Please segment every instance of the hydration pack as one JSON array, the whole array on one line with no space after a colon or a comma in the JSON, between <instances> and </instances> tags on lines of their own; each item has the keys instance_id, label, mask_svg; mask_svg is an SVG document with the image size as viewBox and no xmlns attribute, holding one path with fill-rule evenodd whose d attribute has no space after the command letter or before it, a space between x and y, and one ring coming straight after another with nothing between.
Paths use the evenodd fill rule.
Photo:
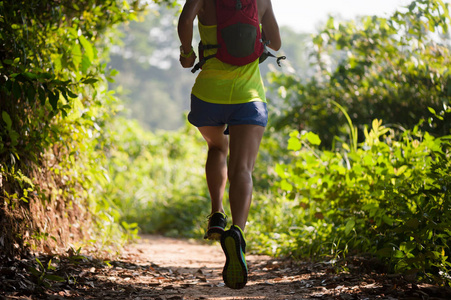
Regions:
<instances>
[{"instance_id":1,"label":"hydration pack","mask_svg":"<svg viewBox=\"0 0 451 300\"><path fill-rule=\"evenodd\" d=\"M216 57L223 62L239 66L245 65L258 59L263 52L263 46L259 22L257 4L257 0L216 0L217 31L217 35L219 47Z\"/></svg>"},{"instance_id":2,"label":"hydration pack","mask_svg":"<svg viewBox=\"0 0 451 300\"><path fill-rule=\"evenodd\" d=\"M192 69L193 74L209 59L215 57L224 62L232 65L241 66L251 63L260 57L264 50L264 45L262 40L257 7L257 0L216 0L217 34L218 45L207 45L199 44L199 63ZM203 57L203 50L218 48L217 54Z\"/></svg>"}]
</instances>

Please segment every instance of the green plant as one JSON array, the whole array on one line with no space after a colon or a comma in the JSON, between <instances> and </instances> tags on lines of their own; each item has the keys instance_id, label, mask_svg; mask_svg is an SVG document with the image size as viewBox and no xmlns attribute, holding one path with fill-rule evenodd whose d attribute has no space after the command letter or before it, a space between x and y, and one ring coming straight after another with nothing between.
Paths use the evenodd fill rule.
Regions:
<instances>
[{"instance_id":1,"label":"green plant","mask_svg":"<svg viewBox=\"0 0 451 300\"><path fill-rule=\"evenodd\" d=\"M64 282L67 281L63 278L57 275L51 274L51 271L57 270L56 269L52 264L52 260L50 259L46 266L37 258L35 259L38 264L37 268L31 267L29 269L30 273L35 277L37 285L40 287L50 288L51 286L51 282Z\"/></svg>"},{"instance_id":2,"label":"green plant","mask_svg":"<svg viewBox=\"0 0 451 300\"><path fill-rule=\"evenodd\" d=\"M109 176L109 180L103 182L99 195L107 201L108 207L114 208L117 212L115 218L122 223L124 229L136 234L138 225L142 232L162 233L168 235L187 236L192 237L201 236L206 217L210 209L208 192L204 177L204 158L206 154L206 149L203 141L196 129L189 125L177 132L160 132L154 133L145 131L136 121L132 121L117 117L109 126L110 130L111 144L107 152L108 162L106 166ZM195 162L191 166L186 162ZM125 223L135 225L131 227ZM98 208L103 210L103 205Z\"/></svg>"},{"instance_id":3,"label":"green plant","mask_svg":"<svg viewBox=\"0 0 451 300\"><path fill-rule=\"evenodd\" d=\"M266 252L277 249L272 253L316 258L325 256L340 257L354 253L372 253L385 261L392 271L408 273L439 283L449 282L450 263L448 258L450 254L451 198L449 193L451 186L451 136L436 138L422 132L417 127L398 135L394 130L383 126L381 121L374 119L371 130L364 129L365 139L354 152L347 147L336 152L318 150L320 141L317 135L310 132L293 132L287 146L292 152L290 161L277 166L275 170L280 178L272 193L277 199L265 203L265 211L257 213L261 221L270 218L274 221L261 224L251 232L259 241L253 245ZM263 232L269 232L269 241L262 237ZM255 244L264 242L259 246Z\"/></svg>"},{"instance_id":4,"label":"green plant","mask_svg":"<svg viewBox=\"0 0 451 300\"><path fill-rule=\"evenodd\" d=\"M107 70L108 49L116 39L115 28L118 24L137 19L138 14L144 10L145 4L139 1L91 0L74 3L66 1L56 4L52 0L34 1L0 1L0 43L4 46L0 50L0 188L2 225L0 230L5 246L1 248L2 254L13 256L26 252L26 247L31 246L38 250L45 246L65 245L76 240L96 237L104 244L109 240L125 240L137 234L134 228L120 225L117 211L103 198L94 198L95 192L108 177L105 153L109 142L104 135L105 127L117 112L118 102L112 91L107 91L107 82L118 72ZM160 4L176 4L171 0L153 1ZM57 239L46 239L47 236L57 236ZM59 222L48 221L56 218ZM108 238L102 237L103 232Z\"/></svg>"},{"instance_id":5,"label":"green plant","mask_svg":"<svg viewBox=\"0 0 451 300\"><path fill-rule=\"evenodd\" d=\"M388 17L364 16L344 22L330 18L326 25L313 39L314 48L311 54L316 73L308 79L301 79L293 75L274 73L271 78L274 86L279 88L279 94L283 101L278 108L279 114L274 116L273 125L279 130L287 128L312 131L320 136L324 149L332 149L337 137L345 141L348 132L345 128L346 120L339 112L340 108L330 104L335 102L346 109L354 125L358 128L360 137L359 143L363 141L363 127L374 119L381 119L388 124L393 124L392 128L414 128L422 118L427 121L421 124L421 130L436 136L450 135L451 113L451 70L449 30L451 23L449 11L449 3L439 0L418 0Z\"/></svg>"},{"instance_id":6,"label":"green plant","mask_svg":"<svg viewBox=\"0 0 451 300\"><path fill-rule=\"evenodd\" d=\"M70 247L68 251L68 255L67 257L70 262L74 264L78 264L80 261L84 261L87 260L87 257L81 254L82 247L80 247L76 250L72 247Z\"/></svg>"}]
</instances>

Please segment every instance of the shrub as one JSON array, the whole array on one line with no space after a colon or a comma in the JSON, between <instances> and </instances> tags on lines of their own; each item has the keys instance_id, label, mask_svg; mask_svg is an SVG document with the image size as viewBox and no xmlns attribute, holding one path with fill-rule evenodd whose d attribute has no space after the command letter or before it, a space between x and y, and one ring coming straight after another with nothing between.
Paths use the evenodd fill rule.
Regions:
<instances>
[{"instance_id":1,"label":"shrub","mask_svg":"<svg viewBox=\"0 0 451 300\"><path fill-rule=\"evenodd\" d=\"M385 260L393 271L413 273L423 278L428 278L438 282L449 282L451 266L449 261L451 234L451 136L436 138L415 128L397 137L392 129L381 126L381 121L374 120L371 131L365 130L365 141L353 150L346 143L340 152L321 151L317 149L320 143L319 136L310 132L292 132L287 149L292 150L291 162L278 165L276 171L280 178L279 183L273 191L273 195L282 194L265 209L266 219L270 214L275 220L254 230L253 234L260 236L259 242L267 247L272 243L276 254L292 254L296 256L317 258L327 255L341 256L350 253L371 253ZM268 237L261 234L266 231L274 233Z\"/></svg>"}]
</instances>

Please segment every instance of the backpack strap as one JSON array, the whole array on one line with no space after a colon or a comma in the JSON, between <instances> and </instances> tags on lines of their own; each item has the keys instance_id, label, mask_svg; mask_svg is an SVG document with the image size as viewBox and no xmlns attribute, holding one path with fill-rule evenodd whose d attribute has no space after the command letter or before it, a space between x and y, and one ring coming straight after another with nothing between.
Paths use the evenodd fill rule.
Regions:
<instances>
[{"instance_id":1,"label":"backpack strap","mask_svg":"<svg viewBox=\"0 0 451 300\"><path fill-rule=\"evenodd\" d=\"M279 67L281 67L281 65L280 61L286 59L286 56L280 56L278 57L273 54L267 49L267 45L269 44L269 41L265 41L264 44L264 49L262 54L259 58L259 64L263 63L268 57L271 57L276 58L276 61Z\"/></svg>"},{"instance_id":2,"label":"backpack strap","mask_svg":"<svg viewBox=\"0 0 451 300\"><path fill-rule=\"evenodd\" d=\"M206 62L209 59L216 57L216 54L212 54L214 55L210 55L199 60L199 62L195 65L191 71L192 73L196 73Z\"/></svg>"},{"instance_id":3,"label":"backpack strap","mask_svg":"<svg viewBox=\"0 0 451 300\"><path fill-rule=\"evenodd\" d=\"M281 66L280 60L286 60L286 56L280 56L278 57L273 54L267 50L265 48L265 50L262 55L261 55L259 59L259 63L263 63L268 57L271 57L276 58L276 62L280 68Z\"/></svg>"},{"instance_id":4,"label":"backpack strap","mask_svg":"<svg viewBox=\"0 0 451 300\"><path fill-rule=\"evenodd\" d=\"M216 57L216 54L211 55L204 57L204 50L208 50L221 48L220 47L220 45L205 45L200 42L198 48L199 58L199 62L195 65L191 71L192 73L196 73L198 70L202 68L202 67L206 62L208 60L212 58Z\"/></svg>"},{"instance_id":5,"label":"backpack strap","mask_svg":"<svg viewBox=\"0 0 451 300\"><path fill-rule=\"evenodd\" d=\"M199 60L199 62L195 65L191 71L193 74L197 72L206 62L208 60L217 56L215 54L204 57L204 50L218 49L222 46L218 45L205 45L200 42L198 46ZM271 57L276 58L276 62L279 67L281 67L281 60L286 60L286 56L280 56L278 57L273 54L269 51L267 47L270 43L270 41L262 41L263 45L263 51L260 57L259 58L259 64L263 63L268 57ZM238 0L237 3L240 2L240 4L242 3Z\"/></svg>"}]
</instances>

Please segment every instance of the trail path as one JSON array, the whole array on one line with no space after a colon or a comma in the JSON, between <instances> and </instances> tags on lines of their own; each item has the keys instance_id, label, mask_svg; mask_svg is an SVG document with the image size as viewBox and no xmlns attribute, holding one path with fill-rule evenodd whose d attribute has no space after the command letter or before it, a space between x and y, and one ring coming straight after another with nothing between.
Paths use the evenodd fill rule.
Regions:
<instances>
[{"instance_id":1,"label":"trail path","mask_svg":"<svg viewBox=\"0 0 451 300\"><path fill-rule=\"evenodd\" d=\"M224 286L221 274L225 259L219 243L210 246L187 241L158 237L150 237L129 249L130 253L140 253L140 257L149 259L157 266L155 274L148 277L150 283L158 281L154 287L154 296L158 296L163 299L163 295L168 299L299 299L300 294L296 295L297 287L288 287L293 284L293 278L281 278L283 272L274 271L271 277L266 275L267 271L278 267L277 262L266 256L247 255L248 266L252 272L249 278L249 283L244 289L234 290ZM161 275L155 279L154 275Z\"/></svg>"},{"instance_id":2,"label":"trail path","mask_svg":"<svg viewBox=\"0 0 451 300\"><path fill-rule=\"evenodd\" d=\"M128 247L119 259L111 262L109 267L99 260L85 259L75 263L73 259L64 258L59 261L53 274L66 278L66 282L50 282L50 287L40 289L36 284L36 280L26 269L31 265L36 265L33 259L10 262L0 267L0 299L127 299L140 300L151 299L160 300L205 299L332 299L340 300L363 299L373 299L436 300L451 299L451 291L447 289L407 282L402 276L397 275L387 276L368 271L372 262L360 259L348 264L349 271L337 275L333 266L327 262L319 263L280 261L266 256L248 255L247 259L250 272L248 285L240 290L233 290L224 286L221 274L225 258L219 244L209 245L191 241L154 236L143 236L142 240ZM50 257L40 257L45 266Z\"/></svg>"}]
</instances>

